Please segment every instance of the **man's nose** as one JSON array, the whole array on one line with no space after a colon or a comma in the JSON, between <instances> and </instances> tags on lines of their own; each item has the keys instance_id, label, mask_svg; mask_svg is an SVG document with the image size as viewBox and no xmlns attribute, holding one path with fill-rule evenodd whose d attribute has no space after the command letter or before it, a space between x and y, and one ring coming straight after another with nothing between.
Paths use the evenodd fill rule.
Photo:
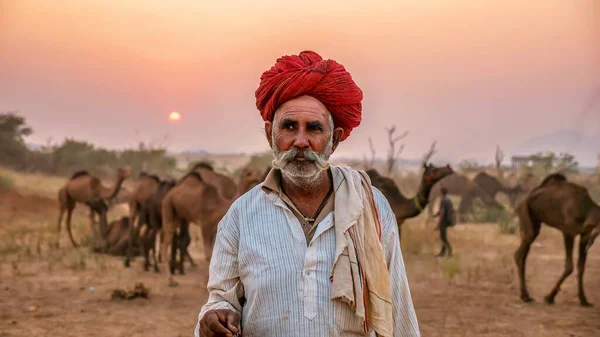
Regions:
<instances>
[{"instance_id":1,"label":"man's nose","mask_svg":"<svg viewBox=\"0 0 600 337\"><path fill-rule=\"evenodd\" d=\"M310 147L310 144L307 136L305 132L303 131L299 131L295 138L294 143L294 147L298 148L299 149L305 149Z\"/></svg>"}]
</instances>

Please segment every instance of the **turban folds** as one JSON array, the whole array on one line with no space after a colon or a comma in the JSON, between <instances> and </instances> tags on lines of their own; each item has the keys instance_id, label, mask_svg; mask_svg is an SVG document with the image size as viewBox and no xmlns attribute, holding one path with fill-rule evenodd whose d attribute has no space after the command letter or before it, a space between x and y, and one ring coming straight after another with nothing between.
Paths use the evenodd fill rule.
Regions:
<instances>
[{"instance_id":1,"label":"turban folds","mask_svg":"<svg viewBox=\"0 0 600 337\"><path fill-rule=\"evenodd\" d=\"M319 100L331 113L335 127L343 127L344 133L341 140L345 140L350 134L352 130L360 124L362 108L361 102L363 97L361 89L356 85L351 76L342 65L333 60L323 60L321 56L312 51L303 51L298 55L284 56L278 59L275 65L262 74L259 86L255 93L257 107L264 121L272 121L275 111L285 102L303 95L309 95Z\"/></svg>"}]
</instances>

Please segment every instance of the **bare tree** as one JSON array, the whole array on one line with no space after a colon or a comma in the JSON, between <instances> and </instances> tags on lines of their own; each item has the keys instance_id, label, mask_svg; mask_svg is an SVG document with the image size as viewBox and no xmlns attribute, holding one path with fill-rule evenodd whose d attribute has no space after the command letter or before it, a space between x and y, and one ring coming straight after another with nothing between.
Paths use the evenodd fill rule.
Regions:
<instances>
[{"instance_id":1,"label":"bare tree","mask_svg":"<svg viewBox=\"0 0 600 337\"><path fill-rule=\"evenodd\" d=\"M431 157L435 154L437 141L433 141L428 151L424 154L422 158L421 165L422 166L430 161Z\"/></svg>"},{"instance_id":2,"label":"bare tree","mask_svg":"<svg viewBox=\"0 0 600 337\"><path fill-rule=\"evenodd\" d=\"M504 179L504 172L502 166L502 162L504 158L504 154L502 150L500 148L498 144L497 146L495 156L495 160L498 177L502 180Z\"/></svg>"},{"instance_id":3,"label":"bare tree","mask_svg":"<svg viewBox=\"0 0 600 337\"><path fill-rule=\"evenodd\" d=\"M369 160L364 154L363 157L363 165L365 169L369 169L374 167L375 161L376 151L371 137L368 138L370 151L371 156Z\"/></svg>"},{"instance_id":4,"label":"bare tree","mask_svg":"<svg viewBox=\"0 0 600 337\"><path fill-rule=\"evenodd\" d=\"M392 174L396 164L398 158L402 152L404 148L404 144L401 144L397 150L396 147L396 143L401 140L407 136L409 132L407 131L398 136L394 137L394 134L396 130L396 126L392 125L391 127L385 129L388 134L388 140L389 146L387 160L387 173L389 177Z\"/></svg>"}]
</instances>

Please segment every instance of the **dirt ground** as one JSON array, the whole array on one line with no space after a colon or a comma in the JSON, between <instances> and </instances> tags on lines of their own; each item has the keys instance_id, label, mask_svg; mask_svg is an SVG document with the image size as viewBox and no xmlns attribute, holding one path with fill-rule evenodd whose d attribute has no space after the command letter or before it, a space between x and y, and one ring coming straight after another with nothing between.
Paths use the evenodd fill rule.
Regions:
<instances>
[{"instance_id":1,"label":"dirt ground","mask_svg":"<svg viewBox=\"0 0 600 337\"><path fill-rule=\"evenodd\" d=\"M0 192L0 289L2 296L0 303L0 337L27 336L191 336L198 312L207 297L205 286L208 265L200 264L194 270L188 267L186 275L177 277L180 286L173 288L166 286L164 274L142 271L142 258L136 258L131 269L124 269L122 258L89 253L88 249L72 249L64 231L58 249L52 246L58 209L55 199L12 192ZM423 336L600 336L600 244L590 250L585 277L585 285L589 301L597 305L592 308L581 308L577 299L576 272L567 279L553 306L544 305L542 298L551 288L561 273L564 263L564 252L561 234L545 226L530 253L527 272L530 292L538 302L526 305L519 300L512 254L518 245L518 236L499 233L497 224L459 225L450 232L450 239L457 254L451 259L436 260L433 256L439 247L436 233L419 218L404 225L402 244L413 299ZM151 289L149 299L111 300L111 292L117 288L132 288L136 282L142 282ZM85 210L79 210L75 219L75 230L84 232L89 224ZM201 262L200 250L193 246L191 252L197 261Z\"/></svg>"}]
</instances>

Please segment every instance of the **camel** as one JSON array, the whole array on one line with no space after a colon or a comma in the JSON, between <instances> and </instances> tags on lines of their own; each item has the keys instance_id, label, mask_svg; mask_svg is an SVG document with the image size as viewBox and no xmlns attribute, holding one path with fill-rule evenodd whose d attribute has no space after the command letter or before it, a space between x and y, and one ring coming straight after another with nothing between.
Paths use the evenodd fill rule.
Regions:
<instances>
[{"instance_id":1,"label":"camel","mask_svg":"<svg viewBox=\"0 0 600 337\"><path fill-rule=\"evenodd\" d=\"M59 214L57 228L57 234L60 239L61 225L64 213L67 212L66 225L70 240L74 247L80 246L74 240L71 229L71 223L72 213L77 203L85 204L93 210L90 214L91 225L95 238L105 239L107 224L106 214L108 209L108 203L116 196L120 189L124 180L128 178L131 173L131 169L127 167L117 168L117 179L113 187L105 187L100 180L86 171L76 171L67 182L64 187L60 189L58 194L59 204ZM99 237L94 224L93 217L93 212L99 213L100 223Z\"/></svg>"},{"instance_id":2,"label":"camel","mask_svg":"<svg viewBox=\"0 0 600 337\"><path fill-rule=\"evenodd\" d=\"M470 212L473 201L478 198L488 207L500 210L504 209L500 203L493 198L480 187L471 181L465 176L454 173L444 178L434 185L430 194L429 202L433 204L440 194L441 187L445 187L447 190L449 195L456 195L461 197L461 201L458 208L458 217L460 222L466 221L466 215ZM433 210L430 206L428 213L428 221L433 218Z\"/></svg>"},{"instance_id":3,"label":"camel","mask_svg":"<svg viewBox=\"0 0 600 337\"><path fill-rule=\"evenodd\" d=\"M129 217L125 216L111 222L108 226L106 240L104 245L94 247L92 251L99 253L107 252L109 254L117 256L124 256L127 254L129 229L130 225ZM135 250L133 254L139 254L139 251Z\"/></svg>"},{"instance_id":4,"label":"camel","mask_svg":"<svg viewBox=\"0 0 600 337\"><path fill-rule=\"evenodd\" d=\"M210 261L217 230L218 224L233 202L252 187L260 183L260 174L246 168L241 174L236 194L231 198L227 198L220 194L217 187L207 182L198 170L193 170L183 177L180 182L167 193L162 202L162 223L163 239L161 243L161 251L168 255L169 246L172 242L176 230L181 226L184 221L194 223L200 227L205 254L205 261ZM173 279L173 264L168 269L168 284L172 286L177 284ZM166 257L164 261L170 261Z\"/></svg>"},{"instance_id":5,"label":"camel","mask_svg":"<svg viewBox=\"0 0 600 337\"><path fill-rule=\"evenodd\" d=\"M473 182L476 184L484 191L494 199L498 193L504 193L509 199L511 207L515 206L517 198L525 192L523 187L519 184L511 188L506 186L497 178L492 176L485 172L480 172L473 178Z\"/></svg>"},{"instance_id":6,"label":"camel","mask_svg":"<svg viewBox=\"0 0 600 337\"><path fill-rule=\"evenodd\" d=\"M597 235L600 231L600 206L592 200L586 188L567 180L563 174L556 173L547 176L537 188L533 189L517 207L517 213L519 220L521 242L514 254L515 261L518 268L521 301L528 302L533 301L528 292L525 279L525 263L531 245L539 234L542 223L559 230L563 233L566 254L564 271L554 287L544 298L546 304L553 304L562 283L573 271L573 259L572 255L575 236L580 235L579 252L577 267L578 271L578 295L581 306L591 306L584 293L583 278L587 253Z\"/></svg>"},{"instance_id":7,"label":"camel","mask_svg":"<svg viewBox=\"0 0 600 337\"><path fill-rule=\"evenodd\" d=\"M437 167L430 164L423 164L424 169L418 191L416 195L409 199L404 196L392 179L382 176L374 169L370 169L366 172L370 177L372 185L381 191L388 201L396 217L400 238L401 236L401 227L405 219L418 216L428 204L431 190L435 183L447 176L453 174L453 170L448 165L444 167Z\"/></svg>"},{"instance_id":8,"label":"camel","mask_svg":"<svg viewBox=\"0 0 600 337\"><path fill-rule=\"evenodd\" d=\"M234 197L237 191L237 187L234 181L230 178L222 174L215 172L213 167L209 164L201 162L194 165L191 170L198 172L203 180L217 188L218 193L226 199L230 199Z\"/></svg>"},{"instance_id":9,"label":"camel","mask_svg":"<svg viewBox=\"0 0 600 337\"><path fill-rule=\"evenodd\" d=\"M140 223L138 222L136 227L136 220L137 220L142 206L153 194L160 182L160 180L156 175L152 175L142 172L136 181L128 202L129 210L129 218L132 225L129 226L128 245L128 249L129 251L124 262L126 268L130 267L130 263L134 242L138 237L140 227Z\"/></svg>"},{"instance_id":10,"label":"camel","mask_svg":"<svg viewBox=\"0 0 600 337\"><path fill-rule=\"evenodd\" d=\"M144 270L148 271L150 265L149 258L149 252L152 251L155 272L160 272L156 256L156 237L162 228L162 210L161 205L165 195L177 184L174 180L161 181L149 199L145 201L141 208L139 226L143 227L145 223L147 225L145 233L140 239L145 260L144 265ZM171 265L175 265L175 249L179 247L181 252L178 267L180 274L184 274L183 265L184 258L187 257L192 265L196 265L188 252L188 247L191 240L189 232L189 222L183 221L180 232L178 236L174 237L174 241L172 244Z\"/></svg>"}]
</instances>

